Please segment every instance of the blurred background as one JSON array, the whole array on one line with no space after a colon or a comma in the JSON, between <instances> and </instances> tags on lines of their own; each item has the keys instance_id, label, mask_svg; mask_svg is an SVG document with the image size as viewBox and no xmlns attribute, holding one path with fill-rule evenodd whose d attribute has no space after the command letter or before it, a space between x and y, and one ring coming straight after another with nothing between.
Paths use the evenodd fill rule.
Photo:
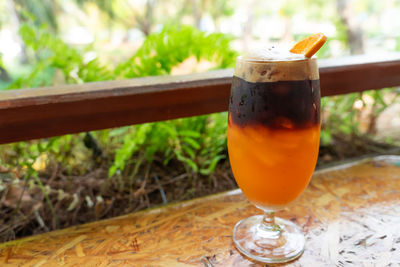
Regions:
<instances>
[{"instance_id":1,"label":"blurred background","mask_svg":"<svg viewBox=\"0 0 400 267\"><path fill-rule=\"evenodd\" d=\"M336 58L364 53L373 57L400 50L400 0L278 0L274 1L248 0L46 0L1 0L0 8L0 90L5 90L122 79L153 75L175 75L233 67L236 56L251 47L277 45L288 48L301 38L320 31L328 36L328 41L317 54L319 58ZM0 146L0 242L38 233L231 189L237 188L229 166L226 147L226 132L227 116L226 112L209 115L119 128L9 144ZM322 98L323 123L318 168L362 156L389 153L399 153L400 115L399 88L386 88L382 90Z\"/></svg>"},{"instance_id":2,"label":"blurred background","mask_svg":"<svg viewBox=\"0 0 400 267\"><path fill-rule=\"evenodd\" d=\"M232 48L240 52L249 47L260 44L265 45L278 44L288 47L301 38L311 33L322 32L328 36L329 41L319 53L319 58L344 56L350 54L377 53L384 51L396 51L400 49L400 1L396 0L375 1L371 0L309 0L303 1L293 0L269 1L253 0L249 1L227 0L179 0L175 1L165 0L71 0L64 1L11 0L5 0L0 3L1 16L0 21L0 51L4 65L7 66L6 72L12 79L26 72L34 61L19 33L20 26L27 22L33 27L39 29L43 27L69 45L83 50L87 58L99 57L104 63L114 65L132 55L143 43L147 36L158 33L167 27L173 25L188 25L208 33L217 32L232 36Z\"/></svg>"}]
</instances>

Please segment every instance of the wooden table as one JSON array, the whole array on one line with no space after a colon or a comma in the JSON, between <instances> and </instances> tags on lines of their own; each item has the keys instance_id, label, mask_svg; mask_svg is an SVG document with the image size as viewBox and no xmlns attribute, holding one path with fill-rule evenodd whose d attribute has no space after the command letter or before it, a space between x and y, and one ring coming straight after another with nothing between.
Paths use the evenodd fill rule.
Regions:
<instances>
[{"instance_id":1,"label":"wooden table","mask_svg":"<svg viewBox=\"0 0 400 267\"><path fill-rule=\"evenodd\" d=\"M0 266L7 266L199 266L264 266L243 257L235 248L232 241L232 229L236 222L245 217L259 213L257 209L251 206L239 190L229 192L155 209L48 233L6 243L0 245ZM400 157L390 157L379 157L316 172L308 188L298 201L277 215L296 222L301 226L306 234L306 249L303 255L297 260L287 266L386 266L391 263L397 266L400 262Z\"/></svg>"}]
</instances>

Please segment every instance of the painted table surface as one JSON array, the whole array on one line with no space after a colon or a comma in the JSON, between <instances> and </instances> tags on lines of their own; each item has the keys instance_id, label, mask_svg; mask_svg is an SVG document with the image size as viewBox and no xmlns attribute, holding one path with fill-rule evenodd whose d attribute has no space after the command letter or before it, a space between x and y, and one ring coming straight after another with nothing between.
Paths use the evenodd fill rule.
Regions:
<instances>
[{"instance_id":1,"label":"painted table surface","mask_svg":"<svg viewBox=\"0 0 400 267\"><path fill-rule=\"evenodd\" d=\"M232 241L232 230L236 222L243 218L260 213L245 198L239 190L229 192L155 209L48 233L6 243L0 245L0 266L183 266L263 266L244 257L235 248ZM301 257L286 265L296 266L399 266L400 262L400 157L379 157L316 172L304 194L293 204L276 215L297 222L306 234L306 249Z\"/></svg>"}]
</instances>

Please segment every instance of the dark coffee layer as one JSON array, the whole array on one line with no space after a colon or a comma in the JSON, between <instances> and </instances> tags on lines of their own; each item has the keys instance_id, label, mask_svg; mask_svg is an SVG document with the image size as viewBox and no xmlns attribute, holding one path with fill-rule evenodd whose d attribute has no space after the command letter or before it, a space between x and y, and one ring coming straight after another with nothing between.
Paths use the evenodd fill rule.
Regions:
<instances>
[{"instance_id":1,"label":"dark coffee layer","mask_svg":"<svg viewBox=\"0 0 400 267\"><path fill-rule=\"evenodd\" d=\"M246 125L255 124L261 124L274 129L289 129L306 128L311 127L320 123L320 99L319 80L283 81L258 83L248 82L235 76L233 78L229 109L232 122L242 127Z\"/></svg>"}]
</instances>

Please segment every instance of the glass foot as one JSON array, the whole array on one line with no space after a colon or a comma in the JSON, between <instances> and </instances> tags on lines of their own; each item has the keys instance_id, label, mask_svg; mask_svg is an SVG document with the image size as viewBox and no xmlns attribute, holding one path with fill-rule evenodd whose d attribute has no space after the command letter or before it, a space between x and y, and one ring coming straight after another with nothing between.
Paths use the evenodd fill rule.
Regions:
<instances>
[{"instance_id":1,"label":"glass foot","mask_svg":"<svg viewBox=\"0 0 400 267\"><path fill-rule=\"evenodd\" d=\"M268 263L281 263L293 260L300 256L304 250L305 239L304 235L299 227L290 221L278 218L275 218L276 225L273 231L267 230L262 225L263 215L257 215L239 221L236 225L233 232L233 240L239 251L248 257L261 262Z\"/></svg>"}]
</instances>

